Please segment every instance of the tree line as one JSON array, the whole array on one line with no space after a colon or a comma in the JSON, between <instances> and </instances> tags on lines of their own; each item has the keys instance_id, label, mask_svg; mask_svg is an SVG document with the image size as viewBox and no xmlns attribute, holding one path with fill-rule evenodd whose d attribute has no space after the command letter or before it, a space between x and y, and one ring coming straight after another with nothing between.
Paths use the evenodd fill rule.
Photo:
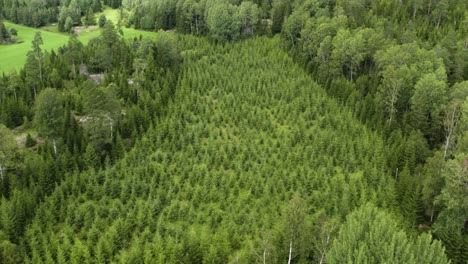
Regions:
<instances>
[{"instance_id":1,"label":"tree line","mask_svg":"<svg viewBox=\"0 0 468 264\"><path fill-rule=\"evenodd\" d=\"M396 193L403 215L413 229L430 229L435 236L442 240L453 263L463 263L467 258L466 202L467 192L463 185L466 180L464 160L467 152L465 141L467 137L468 76L466 43L467 3L463 1L365 1L358 0L327 3L320 1L295 2L286 14L279 30L285 47L295 59L299 63L326 88L327 92L353 111L360 121L381 134L388 145L398 144L388 152L388 164L396 181Z\"/></svg>"}]
</instances>

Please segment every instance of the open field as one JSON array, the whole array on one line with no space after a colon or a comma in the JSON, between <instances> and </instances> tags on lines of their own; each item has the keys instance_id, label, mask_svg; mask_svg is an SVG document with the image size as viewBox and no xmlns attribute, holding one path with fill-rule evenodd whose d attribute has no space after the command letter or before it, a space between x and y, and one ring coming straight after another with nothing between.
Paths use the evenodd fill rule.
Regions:
<instances>
[{"instance_id":1,"label":"open field","mask_svg":"<svg viewBox=\"0 0 468 264\"><path fill-rule=\"evenodd\" d=\"M42 50L48 50L57 49L67 43L69 38L69 35L57 32L56 26L49 26L38 29L12 23L5 21L5 26L8 28L14 28L18 30L17 40L22 43L7 45L0 45L0 72L5 72L7 73L22 68L26 60L26 56L29 50L31 50L31 42L34 37L36 31L41 31L44 44L43 43ZM133 29L134 28L122 28L125 38L132 39L141 35L144 37L151 37L155 36L155 32L151 32ZM97 37L100 33L99 29L91 30L83 30L77 38L83 43L86 44L93 38ZM118 10L107 9L103 11L107 18L111 20L115 23L118 19ZM95 16L99 17L100 13Z\"/></svg>"}]
</instances>

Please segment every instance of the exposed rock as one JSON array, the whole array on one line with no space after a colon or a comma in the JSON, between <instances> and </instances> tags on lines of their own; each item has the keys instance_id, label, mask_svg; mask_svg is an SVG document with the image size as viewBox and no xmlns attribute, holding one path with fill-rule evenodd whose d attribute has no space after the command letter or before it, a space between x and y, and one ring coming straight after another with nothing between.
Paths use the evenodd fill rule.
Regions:
<instances>
[{"instance_id":1,"label":"exposed rock","mask_svg":"<svg viewBox=\"0 0 468 264\"><path fill-rule=\"evenodd\" d=\"M79 69L80 74L87 76L89 76L89 73L86 65L85 64L81 64L79 68Z\"/></svg>"},{"instance_id":2,"label":"exposed rock","mask_svg":"<svg viewBox=\"0 0 468 264\"><path fill-rule=\"evenodd\" d=\"M102 73L98 74L93 74L89 75L89 78L97 84L98 84L98 85L102 83L104 79L104 74Z\"/></svg>"}]
</instances>

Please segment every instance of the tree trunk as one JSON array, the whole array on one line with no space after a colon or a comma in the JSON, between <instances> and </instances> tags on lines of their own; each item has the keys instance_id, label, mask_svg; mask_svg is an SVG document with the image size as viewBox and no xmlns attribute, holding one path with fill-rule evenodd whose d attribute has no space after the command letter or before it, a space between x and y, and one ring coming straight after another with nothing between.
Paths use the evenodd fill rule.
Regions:
<instances>
[{"instance_id":1,"label":"tree trunk","mask_svg":"<svg viewBox=\"0 0 468 264\"><path fill-rule=\"evenodd\" d=\"M266 264L266 253L267 249L265 248L263 252L263 264Z\"/></svg>"},{"instance_id":2,"label":"tree trunk","mask_svg":"<svg viewBox=\"0 0 468 264\"><path fill-rule=\"evenodd\" d=\"M53 144L54 154L56 158L57 156L57 150L56 141L57 140L53 139Z\"/></svg>"},{"instance_id":3,"label":"tree trunk","mask_svg":"<svg viewBox=\"0 0 468 264\"><path fill-rule=\"evenodd\" d=\"M41 85L43 80L42 73L42 67L41 62L39 57L38 58L39 75L40 79Z\"/></svg>"},{"instance_id":4,"label":"tree trunk","mask_svg":"<svg viewBox=\"0 0 468 264\"><path fill-rule=\"evenodd\" d=\"M321 255L319 263L322 264L324 263L325 259L325 255L327 251L328 246L330 242L330 235L332 231L330 231L327 235L327 240L326 238L325 247L324 245L321 251L319 248L320 254L321 252L320 256ZM333 226L331 230L335 228Z\"/></svg>"},{"instance_id":5,"label":"tree trunk","mask_svg":"<svg viewBox=\"0 0 468 264\"><path fill-rule=\"evenodd\" d=\"M73 78L76 79L76 67L74 62L72 65L72 68Z\"/></svg>"},{"instance_id":6,"label":"tree trunk","mask_svg":"<svg viewBox=\"0 0 468 264\"><path fill-rule=\"evenodd\" d=\"M444 161L448 155L448 151L450 147L451 141L453 140L452 136L455 132L457 128L458 124L458 120L460 117L460 115L457 110L459 110L458 105L454 104L452 104L449 113L447 113L445 117L444 124L446 132L446 136L444 146Z\"/></svg>"},{"instance_id":7,"label":"tree trunk","mask_svg":"<svg viewBox=\"0 0 468 264\"><path fill-rule=\"evenodd\" d=\"M291 264L292 256L292 238L290 241L289 256L288 260L288 264Z\"/></svg>"},{"instance_id":8,"label":"tree trunk","mask_svg":"<svg viewBox=\"0 0 468 264\"><path fill-rule=\"evenodd\" d=\"M110 122L110 137L112 141L113 135L113 122L112 118L109 118Z\"/></svg>"},{"instance_id":9,"label":"tree trunk","mask_svg":"<svg viewBox=\"0 0 468 264\"><path fill-rule=\"evenodd\" d=\"M0 164L0 180L3 181L3 168Z\"/></svg>"},{"instance_id":10,"label":"tree trunk","mask_svg":"<svg viewBox=\"0 0 468 264\"><path fill-rule=\"evenodd\" d=\"M444 155L443 157L445 161L447 154L450 143L450 141L451 133L449 133L446 138L446 141L444 145Z\"/></svg>"},{"instance_id":11,"label":"tree trunk","mask_svg":"<svg viewBox=\"0 0 468 264\"><path fill-rule=\"evenodd\" d=\"M326 254L322 253L321 256L319 264L323 264L325 255Z\"/></svg>"}]
</instances>

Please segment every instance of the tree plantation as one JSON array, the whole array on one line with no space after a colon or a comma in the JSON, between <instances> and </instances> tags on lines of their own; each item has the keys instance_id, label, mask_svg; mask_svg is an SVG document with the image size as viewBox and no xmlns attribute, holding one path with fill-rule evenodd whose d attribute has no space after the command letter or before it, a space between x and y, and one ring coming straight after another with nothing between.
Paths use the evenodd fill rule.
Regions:
<instances>
[{"instance_id":1,"label":"tree plantation","mask_svg":"<svg viewBox=\"0 0 468 264\"><path fill-rule=\"evenodd\" d=\"M354 263L467 263L468 259L468 29L468 2L455 0L351 0L347 1L305 0L154 0L66 1L0 0L0 17L9 22L35 27L52 26L70 37L58 50L47 51L40 30L34 36L23 69L0 76L0 263ZM88 26L100 31L100 35L84 45L73 32ZM13 32L0 23L0 45L15 45ZM155 37L125 37L124 27L152 31Z\"/></svg>"}]
</instances>

